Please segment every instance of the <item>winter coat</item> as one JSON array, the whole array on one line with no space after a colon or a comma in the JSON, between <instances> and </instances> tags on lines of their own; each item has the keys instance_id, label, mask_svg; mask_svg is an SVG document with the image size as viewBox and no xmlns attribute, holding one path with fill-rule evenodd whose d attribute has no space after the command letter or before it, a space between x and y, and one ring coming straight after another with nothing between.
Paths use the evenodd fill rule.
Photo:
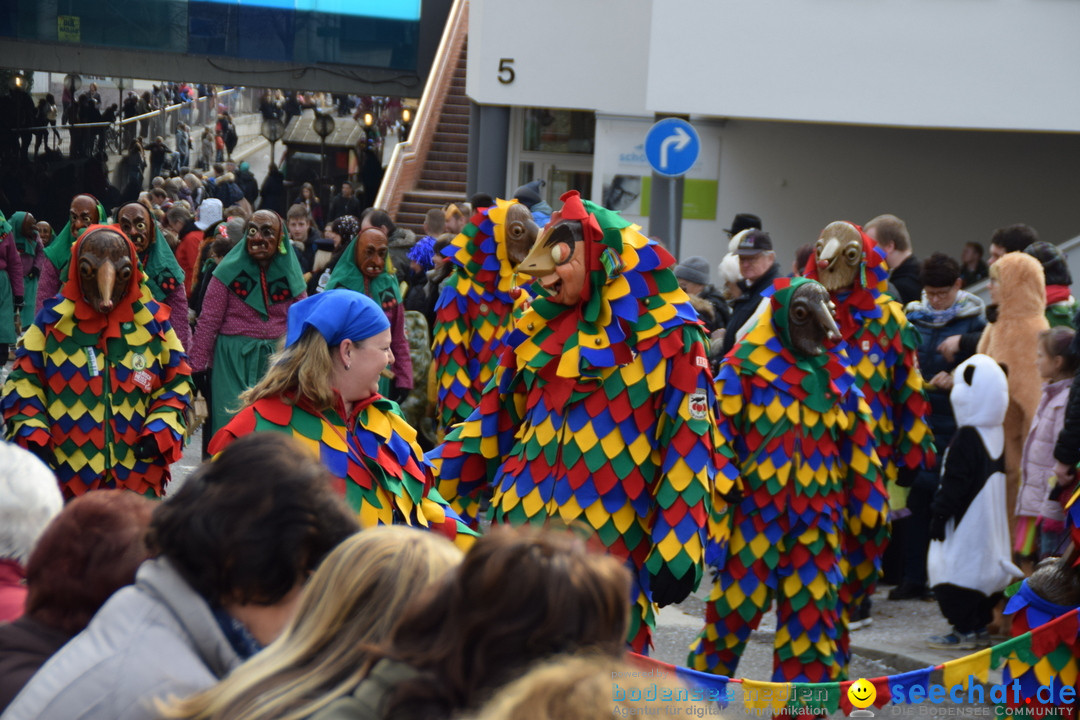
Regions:
<instances>
[{"instance_id":1,"label":"winter coat","mask_svg":"<svg viewBox=\"0 0 1080 720\"><path fill-rule=\"evenodd\" d=\"M191 307L190 299L195 287L196 279L196 269L200 247L205 237L203 231L199 230L193 221L189 221L179 233L180 242L174 251L177 261L184 273L185 279L184 285L189 301L189 307Z\"/></svg>"},{"instance_id":2,"label":"winter coat","mask_svg":"<svg viewBox=\"0 0 1080 720\"><path fill-rule=\"evenodd\" d=\"M775 263L768 271L751 285L746 286L745 281L739 282L744 294L732 303L731 315L726 330L720 355L725 355L736 344L739 329L754 315L761 301L761 293L772 285L773 281L780 276L780 265Z\"/></svg>"},{"instance_id":3,"label":"winter coat","mask_svg":"<svg viewBox=\"0 0 1080 720\"><path fill-rule=\"evenodd\" d=\"M417 237L412 231L399 226L388 238L388 254L391 260L394 271L399 281L404 281L410 270L410 261L407 254L416 245Z\"/></svg>"},{"instance_id":4,"label":"winter coat","mask_svg":"<svg viewBox=\"0 0 1080 720\"><path fill-rule=\"evenodd\" d=\"M379 661L353 692L332 702L313 716L311 720L387 720L386 710L387 704L398 684L419 677L419 671L404 663L387 658ZM434 706L417 715L416 707L410 706L410 711L406 716L438 718L443 716Z\"/></svg>"},{"instance_id":5,"label":"winter coat","mask_svg":"<svg viewBox=\"0 0 1080 720\"><path fill-rule=\"evenodd\" d=\"M900 296L895 298L903 305L920 300L923 288L919 277L921 265L918 259L913 256L909 256L889 273L889 281L895 286Z\"/></svg>"},{"instance_id":6,"label":"winter coat","mask_svg":"<svg viewBox=\"0 0 1080 720\"><path fill-rule=\"evenodd\" d=\"M1072 378L1044 384L1041 398L1023 448L1021 475L1021 485L1018 493L1015 510L1015 516L1037 517L1041 516L1060 521L1064 520L1062 509L1058 503L1049 499L1050 490L1049 479L1054 473L1053 446L1065 422L1065 410Z\"/></svg>"},{"instance_id":7,"label":"winter coat","mask_svg":"<svg viewBox=\"0 0 1080 720\"><path fill-rule=\"evenodd\" d=\"M0 712L1 714L42 665L66 643L71 637L67 632L49 627L25 615L13 622L0 624Z\"/></svg>"},{"instance_id":8,"label":"winter coat","mask_svg":"<svg viewBox=\"0 0 1080 720\"><path fill-rule=\"evenodd\" d=\"M984 303L979 297L961 290L954 304L955 316L943 323L939 320L925 299L908 304L904 310L908 320L919 332L920 344L917 352L919 365L924 381L928 382L940 372L950 372L971 354L958 353L951 364L937 349L941 342L952 336L982 331L986 324ZM931 409L928 421L934 434L936 448L942 450L947 447L956 429L956 423L949 398L949 393L926 384L925 388Z\"/></svg>"},{"instance_id":9,"label":"winter coat","mask_svg":"<svg viewBox=\"0 0 1080 720\"><path fill-rule=\"evenodd\" d=\"M708 332L711 333L720 328L726 328L731 316L731 310L720 291L709 283L697 296L691 296L691 301L705 325Z\"/></svg>"},{"instance_id":10,"label":"winter coat","mask_svg":"<svg viewBox=\"0 0 1080 720\"><path fill-rule=\"evenodd\" d=\"M0 559L0 622L10 622L23 615L27 589L25 582L25 569L13 559Z\"/></svg>"},{"instance_id":11,"label":"winter coat","mask_svg":"<svg viewBox=\"0 0 1080 720\"><path fill-rule=\"evenodd\" d=\"M1041 393L1041 381L1035 369L1039 333L1049 328L1045 315L1045 290L1043 268L1037 259L1024 253L1009 253L995 263L991 270L998 276L999 299L997 319L988 325L979 341L977 351L1008 367L1009 407L1004 419L1005 435L1005 458L1010 526L1020 481L1020 466L1022 451Z\"/></svg>"},{"instance_id":12,"label":"winter coat","mask_svg":"<svg viewBox=\"0 0 1080 720\"><path fill-rule=\"evenodd\" d=\"M226 637L206 600L195 592L164 557L144 562L137 572L135 584L117 591L92 619L88 627L68 643L41 668L6 711L4 720L30 720L34 718L64 718L83 720L151 720L160 716L153 706L153 698L185 697L210 687L242 663L240 657Z\"/></svg>"}]
</instances>

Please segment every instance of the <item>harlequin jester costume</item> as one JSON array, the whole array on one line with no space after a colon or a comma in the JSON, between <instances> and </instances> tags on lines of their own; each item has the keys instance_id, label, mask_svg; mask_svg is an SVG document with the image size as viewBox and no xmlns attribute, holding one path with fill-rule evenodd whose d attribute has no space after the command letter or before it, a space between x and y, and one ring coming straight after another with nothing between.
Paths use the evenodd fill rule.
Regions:
<instances>
[{"instance_id":1,"label":"harlequin jester costume","mask_svg":"<svg viewBox=\"0 0 1080 720\"><path fill-rule=\"evenodd\" d=\"M487 487L493 488L492 521L518 525L550 521L592 528L597 544L624 561L633 574L634 605L628 638L635 651L645 650L655 623L653 605L680 601L701 581L709 495L715 484L725 493L733 479L717 477L717 433L703 328L670 269L674 262L669 254L618 215L570 193L529 256L551 252L545 243L568 224L580 233L573 250L583 254L586 277L580 304L564 305L539 296L516 324L493 378L472 415L448 434L446 442L429 453L441 494L465 515L475 512L475 498ZM525 272L529 257L518 269Z\"/></svg>"},{"instance_id":2,"label":"harlequin jester costume","mask_svg":"<svg viewBox=\"0 0 1080 720\"><path fill-rule=\"evenodd\" d=\"M508 251L507 214L510 207L521 204L497 199L495 206L479 210L462 231L442 252L456 268L444 287L436 306L436 321L433 331L433 357L438 413L438 428L441 433L467 418L478 405L481 394L493 375L513 325L514 298L510 294L515 285L516 273ZM515 228L515 232L524 232L524 228ZM531 225L535 240L535 224Z\"/></svg>"},{"instance_id":3,"label":"harlequin jester costume","mask_svg":"<svg viewBox=\"0 0 1080 720\"><path fill-rule=\"evenodd\" d=\"M884 470L891 513L906 508L907 490L919 470L934 466L933 435L927 423L930 407L917 366L918 334L906 319L901 306L887 295L887 271L882 250L857 226L843 221L827 225L807 266L806 277L821 281L829 291L836 308L836 317L858 385L869 406L874 445ZM880 572L881 557L889 538L888 525L865 528L856 513L849 518L845 554L849 567L841 598L845 609L855 611L873 594ZM879 500L872 498L875 509Z\"/></svg>"},{"instance_id":4,"label":"harlequin jester costume","mask_svg":"<svg viewBox=\"0 0 1080 720\"><path fill-rule=\"evenodd\" d=\"M355 403L349 414L340 395L335 393L335 406L320 410L311 399L295 394L263 397L241 410L233 420L214 437L209 450L215 455L235 439L252 432L270 431L291 434L318 456L335 478L335 486L356 513L363 528L396 523L425 527L444 535L466 549L477 534L467 527L434 489L416 441L416 430L407 423L396 404L376 394ZM310 327L317 331L332 348L344 340L364 340L388 329L387 319L372 299L349 290L330 290L295 304L291 309L286 346L293 346Z\"/></svg>"},{"instance_id":5,"label":"harlequin jester costume","mask_svg":"<svg viewBox=\"0 0 1080 720\"><path fill-rule=\"evenodd\" d=\"M26 447L30 444L50 449L57 462L55 470L67 499L95 489L116 487L158 497L170 478L169 465L181 457L186 412L191 396L190 371L165 310L151 298L137 270L131 274L124 297L108 315L97 312L84 299L77 272L63 286L60 296L47 300L33 325L28 329L16 354L16 364L4 388L2 407L9 440ZM147 437L153 438L159 455L151 461L136 458L136 446ZM71 262L77 262L80 246L94 231L103 228L121 233L115 226L91 226L71 248ZM136 249L126 239L133 267Z\"/></svg>"},{"instance_id":6,"label":"harlequin jester costume","mask_svg":"<svg viewBox=\"0 0 1080 720\"><path fill-rule=\"evenodd\" d=\"M71 257L71 250L77 238L73 237L70 218L68 222L45 249L45 257L38 283L36 306L40 308L44 306L45 300L54 297L61 289L68 278L68 267ZM98 217L98 223L105 223L107 216L105 209L97 199L85 193L80 193L95 200Z\"/></svg>"},{"instance_id":7,"label":"harlequin jester costume","mask_svg":"<svg viewBox=\"0 0 1080 720\"><path fill-rule=\"evenodd\" d=\"M192 370L202 371L212 368L210 421L212 433L225 426L237 409L239 393L253 386L264 374L279 339L285 334L287 312L290 305L306 295L302 272L286 229L282 228L279 250L265 269L251 258L243 241L236 244L217 266L208 284L190 352Z\"/></svg>"},{"instance_id":8,"label":"harlequin jester costume","mask_svg":"<svg viewBox=\"0 0 1080 720\"><path fill-rule=\"evenodd\" d=\"M842 679L847 669L838 649L846 629L839 622L839 591L843 578L843 536L848 513L854 511L868 530L885 527L884 489L866 405L858 390L842 345L813 356L795 352L789 313L797 291L808 286L825 302L825 290L808 280L783 278L763 293L769 302L755 327L725 356L716 380L721 435L732 445L743 498L718 515L713 541L718 573L706 607L705 627L691 648L688 664L696 669L733 676L749 636L776 596L778 609L773 681L827 682Z\"/></svg>"}]
</instances>

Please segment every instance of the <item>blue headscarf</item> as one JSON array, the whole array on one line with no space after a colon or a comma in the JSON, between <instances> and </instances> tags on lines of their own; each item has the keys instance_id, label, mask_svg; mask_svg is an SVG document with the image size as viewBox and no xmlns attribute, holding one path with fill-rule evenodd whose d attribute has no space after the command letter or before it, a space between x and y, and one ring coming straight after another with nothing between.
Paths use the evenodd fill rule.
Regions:
<instances>
[{"instance_id":1,"label":"blue headscarf","mask_svg":"<svg viewBox=\"0 0 1080 720\"><path fill-rule=\"evenodd\" d=\"M368 296L349 289L332 289L295 302L288 310L286 348L295 344L309 327L315 328L331 346L339 345L343 340L360 341L374 336L388 329L391 325L381 307Z\"/></svg>"}]
</instances>

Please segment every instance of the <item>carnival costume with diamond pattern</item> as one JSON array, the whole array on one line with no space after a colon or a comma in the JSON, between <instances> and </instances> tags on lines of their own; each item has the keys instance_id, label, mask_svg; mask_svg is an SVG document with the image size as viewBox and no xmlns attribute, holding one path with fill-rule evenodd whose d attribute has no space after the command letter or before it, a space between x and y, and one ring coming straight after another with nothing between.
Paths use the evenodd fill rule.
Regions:
<instances>
[{"instance_id":1,"label":"carnival costume with diamond pattern","mask_svg":"<svg viewBox=\"0 0 1080 720\"><path fill-rule=\"evenodd\" d=\"M735 453L743 498L720 514L713 537L718 571L706 608L705 627L691 648L688 664L697 669L733 677L748 638L776 596L777 612L773 681L829 682L843 679L847 669L839 650L846 628L840 623L839 590L844 578L843 538L848 517L858 517L867 533L886 527L884 486L867 407L859 391L842 343L818 356L796 355L792 350L787 308L796 289L810 280L784 278L763 294L770 300L756 326L727 354L715 380L721 433Z\"/></svg>"},{"instance_id":2,"label":"carnival costume with diamond pattern","mask_svg":"<svg viewBox=\"0 0 1080 720\"><path fill-rule=\"evenodd\" d=\"M469 223L441 253L457 267L444 286L436 306L436 319L433 331L433 370L435 374L438 430L441 434L467 418L478 405L482 392L493 375L513 326L515 301L510 294L515 285L515 272L507 251L505 218L508 208L514 203L498 199L495 206L477 211Z\"/></svg>"},{"instance_id":3,"label":"carnival costume with diamond pattern","mask_svg":"<svg viewBox=\"0 0 1080 720\"><path fill-rule=\"evenodd\" d=\"M447 537L466 550L476 535L446 503L434 488L422 462L422 452L416 442L416 430L406 422L395 403L377 394L355 404L352 414L346 422L344 408L339 401L336 407L321 413L303 398L294 403L279 397L263 398L241 410L214 438L208 449L215 455L237 438L255 432L270 431L290 434L311 450L335 477L335 487L356 514L362 528L398 523L426 527Z\"/></svg>"},{"instance_id":4,"label":"carnival costume with diamond pattern","mask_svg":"<svg viewBox=\"0 0 1080 720\"><path fill-rule=\"evenodd\" d=\"M716 478L718 439L703 328L670 269L675 262L666 251L621 217L569 192L548 228L564 221L581 222L587 278L581 304L569 306L538 297L514 327L492 381L473 414L449 433L446 442L429 453L440 491L466 517L476 512L475 499L484 488L492 488L492 521L516 525L551 522L591 528L600 547L625 561L633 576L633 609L628 638L635 651L647 648L655 621L652 599L662 603L680 601L701 581L710 493L716 482L724 493L733 486L730 478Z\"/></svg>"},{"instance_id":5,"label":"carnival costume with diamond pattern","mask_svg":"<svg viewBox=\"0 0 1080 720\"><path fill-rule=\"evenodd\" d=\"M874 446L884 468L890 513L905 509L908 490L896 483L901 467L908 473L935 466L933 437L927 421L930 409L921 374L917 368L918 332L907 320L902 307L887 294L888 279L883 250L856 225L849 224L859 233L862 243L862 257L853 282L848 288L829 291L836 308L836 317L856 379L869 407ZM869 527L862 525L857 514L849 518L844 550L848 565L847 576L841 593L845 624L850 612L873 594L880 575L881 559L890 535L888 524ZM806 278L818 279L817 250L807 264ZM883 499L869 498L875 509Z\"/></svg>"},{"instance_id":6,"label":"carnival costume with diamond pattern","mask_svg":"<svg viewBox=\"0 0 1080 720\"><path fill-rule=\"evenodd\" d=\"M169 465L181 458L186 413L191 397L190 371L182 348L167 318L169 311L153 300L137 268L132 273L124 299L107 315L96 312L83 298L76 272L65 282L58 296L46 300L34 324L29 327L16 353L16 362L4 388L2 406L9 440L24 446L29 442L52 450L57 460L56 474L66 499L100 488L123 488L145 495L160 496L170 477ZM144 437L155 438L160 455L152 461L135 458L134 446ZM104 227L123 235L117 226L91 226L71 247L70 264L77 267L80 247L91 231ZM134 270L137 260L134 245L127 241Z\"/></svg>"}]
</instances>

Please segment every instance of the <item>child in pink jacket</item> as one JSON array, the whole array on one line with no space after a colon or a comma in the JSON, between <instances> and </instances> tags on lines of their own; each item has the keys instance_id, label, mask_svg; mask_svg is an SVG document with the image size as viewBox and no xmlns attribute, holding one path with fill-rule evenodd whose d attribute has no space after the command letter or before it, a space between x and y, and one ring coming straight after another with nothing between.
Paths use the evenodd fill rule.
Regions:
<instances>
[{"instance_id":1,"label":"child in pink jacket","mask_svg":"<svg viewBox=\"0 0 1080 720\"><path fill-rule=\"evenodd\" d=\"M1063 508L1057 499L1051 499L1054 462L1053 451L1055 441L1064 423L1069 388L1080 362L1080 358L1069 351L1075 331L1066 327L1055 327L1040 334L1037 352L1036 369L1044 381L1041 397L1023 448L1021 471L1022 482L1017 497L1015 515L1017 520L1014 549L1018 563L1029 573L1037 559L1060 553L1065 537ZM1069 498L1067 494L1060 498L1062 503Z\"/></svg>"}]
</instances>

